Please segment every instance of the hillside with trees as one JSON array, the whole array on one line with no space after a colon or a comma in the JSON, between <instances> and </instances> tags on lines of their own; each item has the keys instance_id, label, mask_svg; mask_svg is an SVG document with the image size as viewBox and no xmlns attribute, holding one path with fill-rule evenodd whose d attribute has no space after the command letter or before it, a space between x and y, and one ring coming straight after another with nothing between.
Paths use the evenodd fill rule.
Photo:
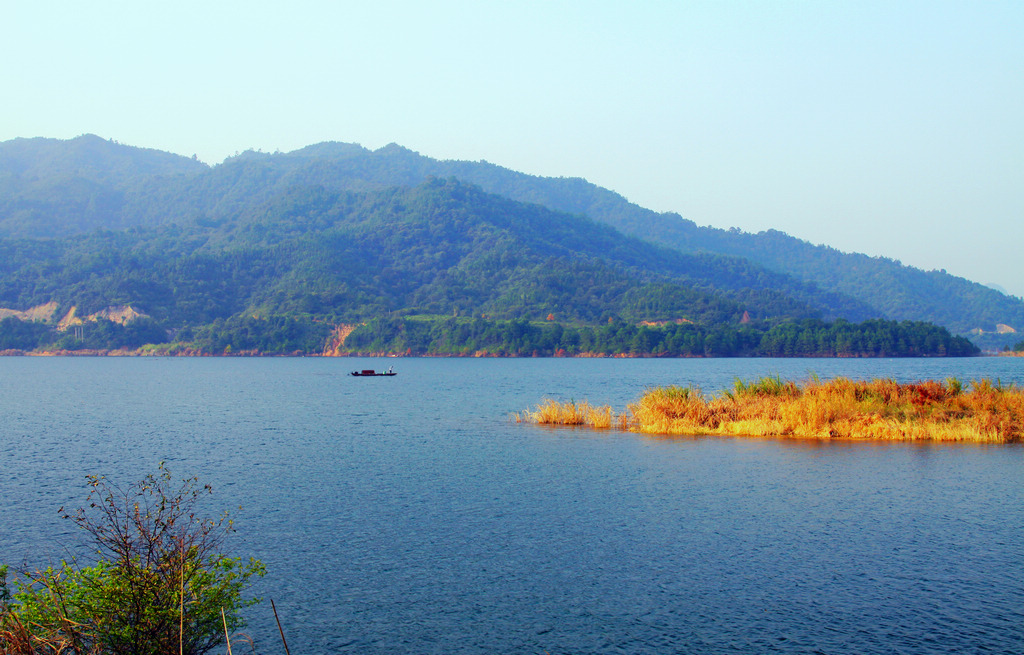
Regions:
<instances>
[{"instance_id":1,"label":"hillside with trees","mask_svg":"<svg viewBox=\"0 0 1024 655\"><path fill-rule=\"evenodd\" d=\"M154 185L174 184L189 176L209 172L208 166L200 162L157 150L129 147L91 135L65 141L39 138L14 140L0 143L0 234L39 237L63 236L101 229L122 229L136 224L133 213L125 209Z\"/></svg>"},{"instance_id":2,"label":"hillside with trees","mask_svg":"<svg viewBox=\"0 0 1024 655\"><path fill-rule=\"evenodd\" d=\"M1002 323L1024 331L1024 301L991 288L941 271L923 271L888 258L843 252L827 246L814 245L773 229L755 234L735 229L721 229L701 226L674 213L657 213L632 204L620 195L577 178L546 178L527 175L484 162L438 162L393 145L374 152L365 151L364 158L388 160L389 165L370 164L364 170L401 170L398 179L412 179L421 174L452 175L481 186L484 190L525 202L536 203L561 211L585 215L610 225L624 233L690 253L703 252L742 257L770 269L859 301L873 310L873 315L890 319L934 322L961 334L978 329L991 333Z\"/></svg>"},{"instance_id":3,"label":"hillside with trees","mask_svg":"<svg viewBox=\"0 0 1024 655\"><path fill-rule=\"evenodd\" d=\"M481 187L485 191L523 202L539 204L557 211L583 215L612 226L623 233L689 253L710 253L739 257L859 303L869 315L892 319L934 322L964 335L972 330L994 331L999 323L1024 330L1024 302L983 285L939 271L923 271L883 257L873 257L809 243L774 230L753 234L738 230L703 227L674 213L656 213L631 203L620 195L577 178L545 178L523 174L485 162L437 161L393 144L373 152L351 144L323 143L286 154L244 153L213 169L218 182L205 188L229 187L229 195L210 194L203 203L178 208L178 215L220 216L245 198L268 197L287 187L313 185L335 190L361 190L418 184L428 177L455 177ZM165 220L129 207L135 214L130 220Z\"/></svg>"},{"instance_id":4,"label":"hillside with trees","mask_svg":"<svg viewBox=\"0 0 1024 655\"><path fill-rule=\"evenodd\" d=\"M520 184L519 195L530 195L531 183L563 183L525 176L483 163L437 162L393 146L374 152L346 144L322 144L287 154L244 153L212 168L189 158L125 146L89 136L69 141L19 139L0 146L0 307L20 311L54 302L60 308L53 325L74 306L79 317L126 305L143 317L123 324L90 320L82 331L54 330L11 318L0 320L0 350L135 348L154 343L175 343L206 351L320 352L335 326L401 318L403 325L430 317L472 318L500 332L520 323L546 330L558 324L568 336L542 352L573 351L573 339L596 351L675 355L718 354L940 354L971 350L932 339L930 348L912 346L913 339L894 337L891 346L832 347L816 334L814 347L778 348L764 336L781 326L817 321L840 326L885 316L876 308L851 296L734 255L666 247L626 235L587 212L554 211L544 203L525 203L465 181L473 170ZM606 342L585 336L601 325L639 331L641 322L646 332ZM707 347L708 335L725 335L722 330L745 334L752 347ZM678 347L682 327L701 331L701 346ZM580 199L593 190L613 208L615 195L577 180ZM352 343L376 347L397 341L366 337L357 329ZM415 352L434 352L437 341L418 340ZM466 343L456 348L450 333L444 337L453 352L465 352ZM504 349L505 354L525 354L524 348Z\"/></svg>"},{"instance_id":5,"label":"hillside with trees","mask_svg":"<svg viewBox=\"0 0 1024 655\"><path fill-rule=\"evenodd\" d=\"M728 325L705 326L689 323L676 323L648 325L614 321L598 326L568 326L519 320L499 322L448 317L443 319L427 320L415 318L377 319L361 326L353 332L348 341L350 347L360 352L513 356L614 356L620 354L672 357L858 357L969 356L978 353L970 342L932 324L876 320L855 324L840 320L830 324L814 319L784 322L771 328Z\"/></svg>"}]
</instances>

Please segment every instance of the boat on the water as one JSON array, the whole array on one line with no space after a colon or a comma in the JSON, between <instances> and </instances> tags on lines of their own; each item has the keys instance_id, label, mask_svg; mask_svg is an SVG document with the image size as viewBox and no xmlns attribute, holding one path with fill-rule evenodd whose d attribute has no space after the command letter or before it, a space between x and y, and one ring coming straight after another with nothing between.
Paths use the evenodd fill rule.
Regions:
<instances>
[{"instance_id":1,"label":"boat on the water","mask_svg":"<svg viewBox=\"0 0 1024 655\"><path fill-rule=\"evenodd\" d=\"M360 371L353 371L349 374L352 376L363 377L388 376L395 376L396 374L391 366L387 371L376 372L374 369L364 369Z\"/></svg>"}]
</instances>

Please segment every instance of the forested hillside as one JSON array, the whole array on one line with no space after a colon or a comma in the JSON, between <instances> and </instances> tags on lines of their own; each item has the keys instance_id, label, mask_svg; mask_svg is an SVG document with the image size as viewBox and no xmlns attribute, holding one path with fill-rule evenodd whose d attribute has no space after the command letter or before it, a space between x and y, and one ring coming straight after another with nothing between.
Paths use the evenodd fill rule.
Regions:
<instances>
[{"instance_id":1,"label":"forested hillside","mask_svg":"<svg viewBox=\"0 0 1024 655\"><path fill-rule=\"evenodd\" d=\"M213 168L188 158L125 146L89 136L66 142L25 138L0 145L0 306L16 313L54 301L59 308L54 323L74 307L80 317L128 305L146 317L119 325L89 320L87 330L55 331L13 323L15 317L0 322L0 348L104 348L170 341L213 349L319 352L335 325L397 317L474 317L499 329L510 320L585 332L586 326L651 324L666 333L683 324L708 334L743 329L755 347L733 350L693 346L685 352L644 335L653 354L765 354L779 349L758 341L777 326L842 319L858 322L884 315L878 309L851 296L763 267L747 258L669 248L628 236L590 217L604 203L607 217L622 208L621 197L579 181L532 178L487 164L433 161L393 145L376 152L345 144L323 144L287 154L245 153ZM964 351L950 342L919 347L897 337L890 346L831 349L844 354L933 354ZM545 185L568 185L589 211L566 213L550 210ZM487 178L491 186L517 187L505 193L545 202L526 204L481 189ZM819 338L814 348L784 349L779 354L825 354L831 348ZM479 187L462 182L475 172L483 178Z\"/></svg>"},{"instance_id":2,"label":"forested hillside","mask_svg":"<svg viewBox=\"0 0 1024 655\"><path fill-rule=\"evenodd\" d=\"M628 202L620 195L577 178L544 178L526 175L483 162L435 162L394 145L364 156L392 161L391 167L371 166L367 169L395 168L407 179L418 174L453 175L481 186L486 191L567 212L587 215L628 234L687 252L705 252L737 256L858 301L872 308L873 315L894 319L935 322L961 334L978 328L990 333L1001 323L1024 332L1024 302L985 286L939 271L923 271L890 259L843 252L831 247L811 244L774 230L753 234L734 229L703 227L674 213L659 214Z\"/></svg>"},{"instance_id":3,"label":"forested hillside","mask_svg":"<svg viewBox=\"0 0 1024 655\"><path fill-rule=\"evenodd\" d=\"M256 207L254 211L205 225L168 225L119 231L104 230L64 239L3 239L0 243L0 304L24 307L55 301L89 313L110 305L136 303L155 319L183 323L203 323L244 311L265 314L322 314L338 321L351 321L397 311L430 314L473 312L507 318L541 318L556 312L563 320L596 321L612 315L634 320L683 318L707 323L738 322L745 311L759 320L776 321L820 315L822 310L777 291L792 282L749 265L745 260L686 255L627 237L584 217L556 214L539 206L518 204L453 180L430 179L419 187L362 193L295 189Z\"/></svg>"},{"instance_id":4,"label":"forested hillside","mask_svg":"<svg viewBox=\"0 0 1024 655\"><path fill-rule=\"evenodd\" d=\"M212 168L184 157L114 144L90 135L67 141L24 139L0 144L0 234L28 236L57 236L102 227L118 229L133 225L154 225L186 221L213 223L233 217L291 189L321 187L329 191L358 191L417 185L428 177L455 177L481 187L484 191L564 212L586 215L628 234L690 253L703 252L741 257L845 299L846 305L833 313L853 319L870 316L935 322L961 334L977 328L992 332L998 323L1024 330L1024 302L991 289L938 271L924 272L891 260L844 253L826 246L816 246L773 230L757 234L703 227L674 214L659 214L630 203L617 194L577 178L544 178L522 174L485 162L436 161L393 144L373 152L353 144L324 143L281 154L246 152ZM847 314L853 301L859 306L858 314Z\"/></svg>"},{"instance_id":5,"label":"forested hillside","mask_svg":"<svg viewBox=\"0 0 1024 655\"><path fill-rule=\"evenodd\" d=\"M177 215L219 216L251 197L267 197L294 185L320 185L333 190L357 190L416 185L429 176L454 177L480 186L485 191L524 202L539 204L558 211L586 215L628 234L688 253L711 253L741 257L859 304L858 316L878 316L892 319L935 322L961 334L977 329L992 332L1002 323L1024 331L1024 301L941 271L922 271L889 259L844 252L825 246L816 246L774 230L756 234L700 226L675 214L660 214L634 205L619 195L578 178L545 178L527 175L484 162L437 161L392 144L374 152L351 144L325 143L284 154L244 153L213 169L215 183L204 183L205 201L176 206ZM143 207L131 206L131 221L166 220L143 211ZM227 188L226 196L216 190Z\"/></svg>"},{"instance_id":6,"label":"forested hillside","mask_svg":"<svg viewBox=\"0 0 1024 655\"><path fill-rule=\"evenodd\" d=\"M125 206L148 201L146 191L152 185L173 184L188 176L209 172L208 166L200 162L161 151L124 146L92 135L88 135L67 141L39 138L14 140L0 143L0 234L37 237L70 235L100 229L121 229L137 224L133 214Z\"/></svg>"}]
</instances>

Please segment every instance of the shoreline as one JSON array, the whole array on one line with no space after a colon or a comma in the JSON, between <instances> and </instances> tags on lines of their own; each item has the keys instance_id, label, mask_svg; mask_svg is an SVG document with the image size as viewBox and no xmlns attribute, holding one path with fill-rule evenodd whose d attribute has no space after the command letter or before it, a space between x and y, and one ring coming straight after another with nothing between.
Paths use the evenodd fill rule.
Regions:
<instances>
[{"instance_id":1,"label":"shoreline","mask_svg":"<svg viewBox=\"0 0 1024 655\"><path fill-rule=\"evenodd\" d=\"M312 353L297 351L289 353L266 353L253 350L244 350L226 353L212 353L189 347L167 350L143 347L135 349L101 349L29 351L17 349L0 350L0 357L185 357L248 358L299 357L332 358L472 358L545 359L794 359L933 359L962 358L962 356L936 355L882 356L861 354L828 356L822 355L766 356L742 355L727 356L713 355L678 355L586 352L573 354L561 353L546 355L535 354L525 355L502 354L485 351L478 351L471 353L414 353L380 352ZM982 353L968 357L1023 357L1024 353Z\"/></svg>"}]
</instances>

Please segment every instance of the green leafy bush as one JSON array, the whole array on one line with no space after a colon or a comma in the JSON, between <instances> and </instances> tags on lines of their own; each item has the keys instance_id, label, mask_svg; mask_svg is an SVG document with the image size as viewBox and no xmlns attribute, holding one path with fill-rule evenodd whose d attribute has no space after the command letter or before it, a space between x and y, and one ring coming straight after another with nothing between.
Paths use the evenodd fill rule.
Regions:
<instances>
[{"instance_id":1,"label":"green leafy bush","mask_svg":"<svg viewBox=\"0 0 1024 655\"><path fill-rule=\"evenodd\" d=\"M7 581L7 567L0 567L0 654L30 655L52 653L138 655L205 654L223 643L226 633L238 630L245 624L238 611L259 601L242 597L245 590L266 572L261 562L225 556L221 551L225 536L234 529L226 513L215 519L200 516L201 497L213 492L208 485L200 486L196 478L187 479L174 489L170 472L161 464L158 472L123 490L100 476L89 476L88 506L69 513L61 507L61 515L91 535L95 558L91 565L83 565L75 558L47 568L21 571L13 581L13 592Z\"/></svg>"}]
</instances>

